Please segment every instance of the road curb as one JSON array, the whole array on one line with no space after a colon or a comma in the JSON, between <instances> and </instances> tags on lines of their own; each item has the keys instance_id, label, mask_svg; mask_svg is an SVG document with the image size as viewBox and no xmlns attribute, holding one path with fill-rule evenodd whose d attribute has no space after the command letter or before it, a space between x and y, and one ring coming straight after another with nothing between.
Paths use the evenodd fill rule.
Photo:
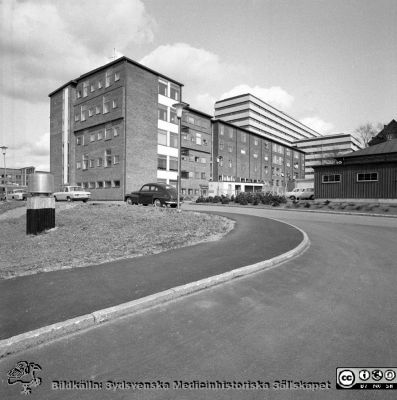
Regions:
<instances>
[{"instance_id":1,"label":"road curb","mask_svg":"<svg viewBox=\"0 0 397 400\"><path fill-rule=\"evenodd\" d=\"M345 215L378 217L393 218L397 218L397 215L387 214L381 214L373 213L341 211L325 210L319 210L321 209L314 210L295 208L283 208L279 207L267 208L250 205L243 205L245 206L237 205L230 205L218 203L190 203L199 206L203 206L228 207L231 209L235 208L248 209L264 210L275 211L293 211L311 213L336 214L341 215Z\"/></svg>"},{"instance_id":2,"label":"road curb","mask_svg":"<svg viewBox=\"0 0 397 400\"><path fill-rule=\"evenodd\" d=\"M300 244L293 249L274 258L239 268L217 275L176 287L151 295L115 306L100 310L81 316L34 330L2 340L0 340L0 359L4 358L16 353L48 342L82 330L90 328L111 320L143 311L156 306L208 288L216 286L222 283L226 282L258 272L268 270L276 267L291 259L300 255L310 247L310 241L306 233L301 229L289 223L281 222L293 227L302 233L303 239Z\"/></svg>"}]
</instances>

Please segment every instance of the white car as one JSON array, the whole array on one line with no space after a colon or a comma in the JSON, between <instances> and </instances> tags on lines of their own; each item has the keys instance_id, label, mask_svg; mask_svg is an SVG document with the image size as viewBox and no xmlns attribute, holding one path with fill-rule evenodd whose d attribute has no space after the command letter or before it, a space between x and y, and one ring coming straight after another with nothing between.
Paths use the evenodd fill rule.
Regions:
<instances>
[{"instance_id":1,"label":"white car","mask_svg":"<svg viewBox=\"0 0 397 400\"><path fill-rule=\"evenodd\" d=\"M314 200L314 188L304 188L306 189L302 189L302 190L299 194L297 198L299 200Z\"/></svg>"},{"instance_id":2,"label":"white car","mask_svg":"<svg viewBox=\"0 0 397 400\"><path fill-rule=\"evenodd\" d=\"M289 199L293 200L297 199L298 195L302 190L303 189L296 188L291 191L285 193L285 197Z\"/></svg>"},{"instance_id":3,"label":"white car","mask_svg":"<svg viewBox=\"0 0 397 400\"><path fill-rule=\"evenodd\" d=\"M7 193L7 199L16 200L26 200L28 194L26 190L27 189L13 189L11 192Z\"/></svg>"},{"instance_id":4,"label":"white car","mask_svg":"<svg viewBox=\"0 0 397 400\"><path fill-rule=\"evenodd\" d=\"M66 201L70 202L75 201L81 201L86 202L90 199L91 195L92 194L79 186L65 186L62 191L56 192L53 195L55 199L55 201Z\"/></svg>"},{"instance_id":5,"label":"white car","mask_svg":"<svg viewBox=\"0 0 397 400\"><path fill-rule=\"evenodd\" d=\"M286 197L292 200L296 200L294 199L301 200L306 199L313 200L314 198L314 188L295 188L290 192L286 192L285 197Z\"/></svg>"}]
</instances>

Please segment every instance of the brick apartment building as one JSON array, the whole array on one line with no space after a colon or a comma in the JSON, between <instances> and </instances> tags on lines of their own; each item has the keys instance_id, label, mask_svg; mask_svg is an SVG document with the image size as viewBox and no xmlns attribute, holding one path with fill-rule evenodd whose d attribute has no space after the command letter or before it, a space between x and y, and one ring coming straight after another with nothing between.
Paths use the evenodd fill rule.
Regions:
<instances>
[{"instance_id":1,"label":"brick apartment building","mask_svg":"<svg viewBox=\"0 0 397 400\"><path fill-rule=\"evenodd\" d=\"M181 191L182 195L195 197L202 196L208 196L209 192L209 181L211 177L212 147L212 116L191 108L184 109L182 117L181 152Z\"/></svg>"},{"instance_id":2,"label":"brick apartment building","mask_svg":"<svg viewBox=\"0 0 397 400\"><path fill-rule=\"evenodd\" d=\"M178 151L175 145L175 139L178 133L178 122L172 104L181 101L182 84L133 61L126 57L123 57L87 73L67 83L50 94L50 168L54 176L56 188L68 184L78 184L90 190L93 199L118 200L123 199L126 192L139 189L142 184L159 180L173 184L177 182L177 163Z\"/></svg>"},{"instance_id":3,"label":"brick apartment building","mask_svg":"<svg viewBox=\"0 0 397 400\"><path fill-rule=\"evenodd\" d=\"M304 152L291 145L286 145L230 123L216 118L213 122L213 149L214 153L213 172L213 180L210 185L210 195L227 194L231 195L243 191L270 191L282 194L294 186L294 180L304 178L305 162Z\"/></svg>"},{"instance_id":4,"label":"brick apartment building","mask_svg":"<svg viewBox=\"0 0 397 400\"><path fill-rule=\"evenodd\" d=\"M110 200L123 200L125 194L149 182L163 182L177 186L178 154L178 122L173 104L182 100L182 84L160 73L154 71L126 57L122 57L68 82L50 94L50 169L54 175L56 190L63 185L76 184L90 190L93 199ZM233 193L243 190L272 190L282 193L294 179L303 178L304 154L287 144L221 120L213 120L212 116L190 107L183 111L181 142L181 193L185 196L198 197L218 193Z\"/></svg>"}]
</instances>

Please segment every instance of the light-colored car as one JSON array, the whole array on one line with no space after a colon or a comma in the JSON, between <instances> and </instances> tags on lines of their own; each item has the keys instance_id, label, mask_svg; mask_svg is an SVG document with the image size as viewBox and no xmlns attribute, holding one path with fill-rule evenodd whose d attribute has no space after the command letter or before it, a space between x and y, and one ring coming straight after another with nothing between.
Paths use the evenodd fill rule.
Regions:
<instances>
[{"instance_id":1,"label":"light-colored car","mask_svg":"<svg viewBox=\"0 0 397 400\"><path fill-rule=\"evenodd\" d=\"M302 190L299 194L297 198L299 200L314 200L314 188L304 188L306 189L302 189Z\"/></svg>"},{"instance_id":2,"label":"light-colored car","mask_svg":"<svg viewBox=\"0 0 397 400\"><path fill-rule=\"evenodd\" d=\"M90 199L91 195L92 194L79 186L65 186L62 190L53 194L55 201L70 201L68 202L76 201L81 201L86 202Z\"/></svg>"},{"instance_id":3,"label":"light-colored car","mask_svg":"<svg viewBox=\"0 0 397 400\"><path fill-rule=\"evenodd\" d=\"M285 197L288 199L294 200L297 199L298 195L301 193L302 189L296 188L291 191L285 193Z\"/></svg>"},{"instance_id":4,"label":"light-colored car","mask_svg":"<svg viewBox=\"0 0 397 400\"><path fill-rule=\"evenodd\" d=\"M285 193L285 197L292 200L314 199L314 189L312 188L296 188L291 191Z\"/></svg>"},{"instance_id":5,"label":"light-colored car","mask_svg":"<svg viewBox=\"0 0 397 400\"><path fill-rule=\"evenodd\" d=\"M12 200L26 200L26 199L28 196L26 189L13 189L11 192L7 193L7 199Z\"/></svg>"}]
</instances>

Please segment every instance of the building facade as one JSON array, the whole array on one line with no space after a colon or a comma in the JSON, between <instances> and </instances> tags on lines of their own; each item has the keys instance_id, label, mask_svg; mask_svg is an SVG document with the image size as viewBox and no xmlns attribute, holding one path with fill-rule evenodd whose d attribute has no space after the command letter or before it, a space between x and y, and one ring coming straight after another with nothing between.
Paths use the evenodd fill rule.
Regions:
<instances>
[{"instance_id":1,"label":"building facade","mask_svg":"<svg viewBox=\"0 0 397 400\"><path fill-rule=\"evenodd\" d=\"M268 139L274 140L286 146L290 145L297 140L309 139L321 136L319 133L308 127L286 114L268 104L251 94L245 94L221 100L215 103L215 118L228 122L257 134L258 135Z\"/></svg>"},{"instance_id":2,"label":"building facade","mask_svg":"<svg viewBox=\"0 0 397 400\"><path fill-rule=\"evenodd\" d=\"M0 197L5 193L5 189L7 186L7 191L17 188L27 188L29 183L29 176L36 172L33 166L18 168L0 168Z\"/></svg>"},{"instance_id":3,"label":"building facade","mask_svg":"<svg viewBox=\"0 0 397 400\"><path fill-rule=\"evenodd\" d=\"M182 119L181 140L181 193L185 198L202 196L206 197L209 193L209 181L211 177L212 145L212 116L197 110L189 107L183 111Z\"/></svg>"},{"instance_id":4,"label":"building facade","mask_svg":"<svg viewBox=\"0 0 397 400\"><path fill-rule=\"evenodd\" d=\"M29 180L29 175L35 173L35 167L31 166L30 167L16 168L6 168L7 176L5 174L5 169L0 167L0 184L3 185L7 184L17 186L28 186Z\"/></svg>"},{"instance_id":5,"label":"building facade","mask_svg":"<svg viewBox=\"0 0 397 400\"><path fill-rule=\"evenodd\" d=\"M210 185L210 195L229 195L236 194L241 191L270 191L281 194L293 187L296 179L304 178L305 162L305 156L303 151L275 140L270 139L220 119L214 119L213 124L213 150L212 181Z\"/></svg>"},{"instance_id":6,"label":"building facade","mask_svg":"<svg viewBox=\"0 0 397 400\"><path fill-rule=\"evenodd\" d=\"M316 199L326 199L336 201L355 201L378 202L397 202L397 139L393 139L377 145L371 146L361 150L353 152L337 158L336 164L332 165L319 165L314 167L315 173L315 195Z\"/></svg>"},{"instance_id":7,"label":"building facade","mask_svg":"<svg viewBox=\"0 0 397 400\"><path fill-rule=\"evenodd\" d=\"M175 138L178 134L178 123L173 105L181 100L182 84L133 61L126 57L122 57L106 65L85 74L74 80L69 82L50 94L50 167L54 177L56 188L69 184L80 185L90 191L93 199L112 200L122 200L127 192L139 189L144 183L160 181L176 185L178 151Z\"/></svg>"},{"instance_id":8,"label":"building facade","mask_svg":"<svg viewBox=\"0 0 397 400\"><path fill-rule=\"evenodd\" d=\"M362 146L359 140L350 134L337 134L333 135L328 135L315 138L296 141L295 144L299 149L305 152L305 179L313 181L314 179L314 171L313 167L318 165L333 164L335 163L335 157L350 153L350 152L360 150Z\"/></svg>"}]
</instances>

